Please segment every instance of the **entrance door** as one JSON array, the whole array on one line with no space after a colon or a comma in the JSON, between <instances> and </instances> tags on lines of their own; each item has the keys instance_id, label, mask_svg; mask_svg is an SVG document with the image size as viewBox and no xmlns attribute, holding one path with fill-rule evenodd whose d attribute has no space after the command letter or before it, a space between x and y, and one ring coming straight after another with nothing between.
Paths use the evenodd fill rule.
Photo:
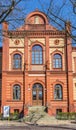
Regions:
<instances>
[{"instance_id":1,"label":"entrance door","mask_svg":"<svg viewBox=\"0 0 76 130\"><path fill-rule=\"evenodd\" d=\"M33 105L38 105L42 106L43 104L43 88L41 84L37 83L33 85L32 95L32 99Z\"/></svg>"}]
</instances>

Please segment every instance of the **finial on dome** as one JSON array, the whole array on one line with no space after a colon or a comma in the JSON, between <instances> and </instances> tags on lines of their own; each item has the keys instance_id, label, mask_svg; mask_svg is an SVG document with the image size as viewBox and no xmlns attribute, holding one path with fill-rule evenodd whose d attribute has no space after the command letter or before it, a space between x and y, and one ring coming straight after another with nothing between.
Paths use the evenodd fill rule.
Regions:
<instances>
[{"instance_id":1,"label":"finial on dome","mask_svg":"<svg viewBox=\"0 0 76 130\"><path fill-rule=\"evenodd\" d=\"M35 11L39 11L37 7Z\"/></svg>"}]
</instances>

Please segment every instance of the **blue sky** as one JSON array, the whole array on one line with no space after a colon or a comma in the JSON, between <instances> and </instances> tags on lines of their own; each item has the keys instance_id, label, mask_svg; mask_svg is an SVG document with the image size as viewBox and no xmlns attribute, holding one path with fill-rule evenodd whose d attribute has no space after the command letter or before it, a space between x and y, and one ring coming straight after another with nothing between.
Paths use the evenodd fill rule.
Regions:
<instances>
[{"instance_id":1,"label":"blue sky","mask_svg":"<svg viewBox=\"0 0 76 130\"><path fill-rule=\"evenodd\" d=\"M72 25L76 25L76 14L73 13L73 9L72 4L68 1L70 0L22 0L22 2L20 4L21 7L24 8L24 13L25 11L26 15L31 12L35 10L37 8L41 11L47 14L48 11L47 11L49 7L51 1L51 6L50 11L51 9L54 14L56 14L57 12L59 17L60 17L66 21L67 20L71 21ZM53 24L50 18L50 22L55 26L58 27L54 22ZM60 13L59 14L58 12L58 11L61 7ZM62 8L63 3L65 3L66 1L66 3ZM49 13L48 15L50 15Z\"/></svg>"},{"instance_id":2,"label":"blue sky","mask_svg":"<svg viewBox=\"0 0 76 130\"><path fill-rule=\"evenodd\" d=\"M50 24L51 24L57 28L60 29L60 27L56 23L52 21L52 18L59 23L64 27L64 23L55 17L51 15L48 11L48 9L51 2L50 11L51 11L56 15L61 18L65 21L69 20L71 22L72 26L76 27L76 14L73 13L73 7L71 3L70 4L69 0L22 0L17 7L17 8L19 11L17 15L15 15L15 18L19 16L26 17L28 13L29 14L31 12L36 10L37 9L38 9L43 12L49 16L50 16L50 20L49 18ZM12 21L9 21L9 27L14 28L12 29L16 29L13 27L18 27L22 25L24 22L24 20L20 22L21 21L17 21L16 20ZM72 28L72 32L75 36L76 32L76 29ZM13 13L11 13L11 17L13 17L13 15L12 15ZM63 5L64 3L64 7Z\"/></svg>"}]
</instances>

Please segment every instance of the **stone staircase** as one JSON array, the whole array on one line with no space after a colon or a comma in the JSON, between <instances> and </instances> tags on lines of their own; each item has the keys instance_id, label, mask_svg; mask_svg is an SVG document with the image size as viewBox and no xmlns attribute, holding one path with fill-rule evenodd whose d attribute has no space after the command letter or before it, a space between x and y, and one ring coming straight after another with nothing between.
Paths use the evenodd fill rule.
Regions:
<instances>
[{"instance_id":1,"label":"stone staircase","mask_svg":"<svg viewBox=\"0 0 76 130\"><path fill-rule=\"evenodd\" d=\"M44 106L33 106L28 108L29 112L30 113L34 112L36 113L39 112L37 113L44 112L46 111L46 107Z\"/></svg>"},{"instance_id":2,"label":"stone staircase","mask_svg":"<svg viewBox=\"0 0 76 130\"><path fill-rule=\"evenodd\" d=\"M45 116L46 114L46 107L42 106L34 106L27 108L29 109L29 113L28 116L25 117L25 121L30 122L34 124L36 124L38 121L39 120Z\"/></svg>"}]
</instances>

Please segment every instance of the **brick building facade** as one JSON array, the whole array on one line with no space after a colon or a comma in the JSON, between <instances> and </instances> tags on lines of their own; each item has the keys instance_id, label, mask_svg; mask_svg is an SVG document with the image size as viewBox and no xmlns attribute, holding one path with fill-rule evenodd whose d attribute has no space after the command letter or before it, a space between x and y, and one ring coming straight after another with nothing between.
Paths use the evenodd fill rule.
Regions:
<instances>
[{"instance_id":1,"label":"brick building facade","mask_svg":"<svg viewBox=\"0 0 76 130\"><path fill-rule=\"evenodd\" d=\"M47 106L49 115L55 115L58 111L62 111L65 112L69 111L71 112L76 111L76 47L72 47L72 40L69 36L67 32L72 30L69 22L66 22L65 28L65 32L64 30L60 31L49 24L48 20L45 14L37 10L28 15L25 20L25 23L21 27L16 30L8 30L8 23L4 22L3 25L3 31L4 35L3 39L2 60L2 84L1 91L2 89L1 100L1 113L3 110L3 106L10 106L10 111L11 113L17 110L17 111L26 113L29 107L36 106Z\"/></svg>"}]
</instances>

